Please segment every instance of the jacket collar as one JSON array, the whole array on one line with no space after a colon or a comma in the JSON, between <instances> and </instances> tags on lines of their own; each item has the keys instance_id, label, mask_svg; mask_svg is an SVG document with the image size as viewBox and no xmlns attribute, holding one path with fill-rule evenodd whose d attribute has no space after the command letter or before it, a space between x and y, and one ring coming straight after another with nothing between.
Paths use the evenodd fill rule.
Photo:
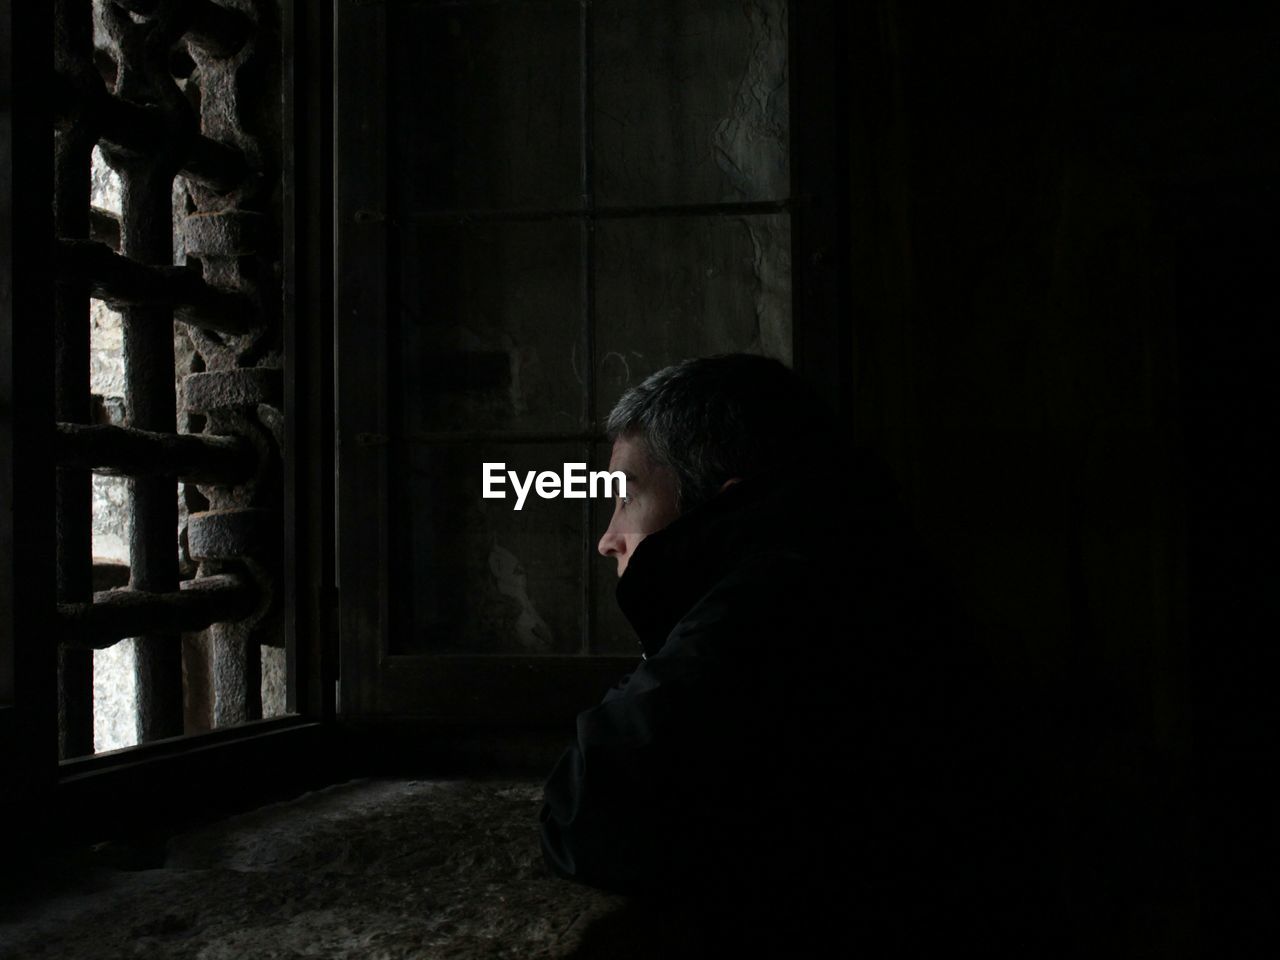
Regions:
<instances>
[{"instance_id":1,"label":"jacket collar","mask_svg":"<svg viewBox=\"0 0 1280 960\"><path fill-rule=\"evenodd\" d=\"M616 589L617 603L637 633L646 658L658 652L677 623L717 581L727 575L747 556L788 547L808 552L821 551L829 523L815 513L815 504L831 502L804 482L815 478L786 479L774 476L746 478L720 492L710 501L683 514L665 528L647 536L636 548Z\"/></svg>"}]
</instances>

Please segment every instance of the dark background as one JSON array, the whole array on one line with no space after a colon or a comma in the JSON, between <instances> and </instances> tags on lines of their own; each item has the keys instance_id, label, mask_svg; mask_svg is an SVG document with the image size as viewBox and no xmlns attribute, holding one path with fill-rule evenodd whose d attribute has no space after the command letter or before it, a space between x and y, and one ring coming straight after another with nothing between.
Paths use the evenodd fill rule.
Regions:
<instances>
[{"instance_id":1,"label":"dark background","mask_svg":"<svg viewBox=\"0 0 1280 960\"><path fill-rule=\"evenodd\" d=\"M851 138L852 327L857 347L855 434L891 460L918 526L951 563L1000 657L1057 711L1052 760L1069 826L1062 837L1082 924L1120 921L1134 954L1220 955L1254 941L1267 899L1261 879L1274 729L1268 710L1277 629L1272 494L1277 479L1267 450L1275 406L1278 130L1275 22L1217 5L982 4L932 8L895 2L851 13L853 43L872 33L878 56L853 59Z\"/></svg>"},{"instance_id":2,"label":"dark background","mask_svg":"<svg viewBox=\"0 0 1280 960\"><path fill-rule=\"evenodd\" d=\"M790 49L792 182L804 188L788 211L807 259L793 263L796 365L828 393L843 419L832 446L865 445L887 461L912 521L958 586L994 662L1042 708L1033 743L1054 809L1063 938L1080 955L1236 956L1260 940L1274 902L1268 825L1275 817L1268 776L1276 754L1272 688L1278 630L1273 489L1280 150L1280 34L1274 17L1240 5L1053 3L796 3ZM331 83L332 23L294 3L296 168L298 288L292 332L308 449L297 488L318 487L302 522L316 548L297 557L303 640L330 636L329 507L332 309L333 137L344 150L343 99L354 87ZM513 669L483 696L450 673L442 683L468 702L456 741L514 768L543 749L499 748L480 719L502 720L527 734L504 691L542 690L566 715L546 718L558 743L572 711L587 705L612 665L588 672L558 661L536 674ZM140 821L159 815L155 790L215 782L238 802L273 769L312 779L332 744L323 740L288 766L260 742L221 779L205 756L185 755L180 778L144 764L89 794ZM50 543L5 544L4 601L13 611L14 656L1 663L0 701L49 698L48 658L30 638L48 630L53 588L32 599L16 588L50 565ZM38 182L48 156L17 152L6 170L3 301L12 308L14 279L48 270L35 245L22 243L21 224L48 224L39 191L9 194L11 183ZM47 715L33 739L12 712L0 711L0 742L16 773L0 792L20 800L25 818L52 787L37 745L48 741ZM346 773L435 768L431 742L393 739L385 728L354 731ZM48 403L19 356L48 344L12 310L4 325L3 397ZM6 78L3 138L49 127L38 103ZM40 450L51 409L32 407L0 424L4 449ZM347 686L335 720L327 714L333 651L309 680L310 716L340 728L357 695ZM34 470L14 462L4 470L5 497L49 507ZM387 646L385 623L343 633L343 670L366 643L374 661ZM383 600L376 564L346 539L347 563L370 568L371 603ZM355 433L372 429L338 412L343 455L356 456ZM572 442L589 450L606 395ZM391 493L367 496L380 535ZM345 115L374 114L378 104L356 97ZM408 112L432 103L426 90L399 103ZM528 43L521 30L497 31L495 43ZM604 524L581 523L573 534L592 542ZM331 89L339 105L337 133L327 127ZM363 361L339 351L338 377ZM26 310L48 309L30 282ZM365 184L338 171L338 193ZM422 700L412 673L399 693ZM22 515L4 529L41 529ZM508 5L474 3L494 19ZM339 4L348 15L385 5ZM603 580L586 591L593 604L605 595ZM393 258L357 237L385 267Z\"/></svg>"},{"instance_id":3,"label":"dark background","mask_svg":"<svg viewBox=\"0 0 1280 960\"><path fill-rule=\"evenodd\" d=\"M1276 26L1257 12L1219 6L998 3L943 5L886 1L855 4L792 3L788 15L788 179L759 178L734 194L657 135L718 105L715 82L741 73L745 24L767 4L593 4L585 189L595 191L599 207L768 201L783 196L790 235L792 361L841 411L832 452L860 444L888 463L911 519L955 583L1001 675L1035 704L1040 721L1027 735L1052 806L1064 942L1161 956L1230 950L1257 935L1266 759L1273 732L1264 715L1276 603L1269 556L1274 478L1265 449L1274 397L1279 131ZM536 236L536 221L503 228L504 209L568 204L576 184L540 175L539 157L557 145L573 163L573 136L522 154L482 135L513 99L548 124L557 95L515 83L479 102L487 64L558 63L573 80L574 22L557 31L539 7L465 6L421 13L451 58L407 64L388 98L384 140L343 141L342 118L368 102L339 78L339 172L339 318L345 283L357 311L368 289L388 289L387 311L425 316L456 301L424 294L410 220L467 209L498 237ZM754 274L717 300L689 266L732 265L738 255L718 224L688 244L667 211L628 212L584 232L580 268L594 296L582 309L598 368L574 433L531 440L530 455L554 464L565 456L552 440L584 445L625 383L610 380L608 352L644 346L630 380L690 353L765 347L738 324ZM572 630L554 632L569 653L587 636L584 661L625 648L596 638L610 622L609 581L590 549L606 518L553 515L554 503L519 520L530 591L560 615L574 615L573 542L583 543L590 605ZM344 674L345 711L409 714L450 708L437 661ZM487 715L523 721L575 703L592 685L548 667L544 680L501 687L489 661L450 676ZM343 580L350 619L342 642L369 651L380 639L369 632L405 558L383 576ZM466 547L436 547L450 562L451 591L487 577L484 554L503 521L460 517ZM525 283L519 245L493 243L472 269L489 298ZM341 239L345 190L403 220L376 252L355 227ZM427 157L454 192L420 201L396 165L404 155ZM415 390L479 390L486 367L464 383L408 381L382 414L395 449L396 403L414 410ZM516 435L531 422L472 399L455 424L501 412ZM366 179L360 151L392 158L385 188ZM580 250L557 218L536 250ZM443 527L435 521L401 542L420 557ZM373 555L372 507L352 538L361 559ZM621 224L652 240L612 246ZM377 369L356 360L347 374L360 383ZM392 649L417 640L383 624ZM437 108L418 99L420 90L448 91ZM561 577L562 594L533 581L546 573ZM377 475L346 472L360 491ZM669 324L669 306L694 304ZM538 336L565 321L552 312Z\"/></svg>"}]
</instances>

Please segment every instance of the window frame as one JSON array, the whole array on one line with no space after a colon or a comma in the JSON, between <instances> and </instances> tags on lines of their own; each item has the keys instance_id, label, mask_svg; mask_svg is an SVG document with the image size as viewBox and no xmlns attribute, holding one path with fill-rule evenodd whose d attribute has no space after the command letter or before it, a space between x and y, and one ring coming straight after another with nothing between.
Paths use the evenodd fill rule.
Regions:
<instances>
[{"instance_id":1,"label":"window frame","mask_svg":"<svg viewBox=\"0 0 1280 960\"><path fill-rule=\"evenodd\" d=\"M55 635L52 434L54 416L52 362L54 347L52 325L29 321L52 313L52 244L22 242L28 235L52 237L52 120L40 99L16 96L25 79L44 76L51 47L22 42L24 37L52 36L52 17L47 5L0 0L0 472L0 722L0 757L12 773L0 786L0 806L13 824L29 822L45 804L53 784L53 767L40 761L44 750L56 760L56 648L47 639ZM25 838L20 832L14 839L21 849Z\"/></svg>"},{"instance_id":2,"label":"window frame","mask_svg":"<svg viewBox=\"0 0 1280 960\"><path fill-rule=\"evenodd\" d=\"M9 772L0 788L0 810L34 828L17 837L20 846L55 834L61 842L87 842L139 829L158 831L206 814L333 782L337 768L332 734L335 658L333 634L332 263L332 95L332 11L294 0L281 0L284 166L283 324L286 444L284 455L284 622L288 678L287 716L58 761L57 625L54 586L54 340L51 324L22 323L20 318L52 315L53 244L22 242L22 238L53 235L53 113L33 79L48 74L54 35L53 5L0 1L0 330L0 497L7 508L0 515L0 758Z\"/></svg>"}]
</instances>

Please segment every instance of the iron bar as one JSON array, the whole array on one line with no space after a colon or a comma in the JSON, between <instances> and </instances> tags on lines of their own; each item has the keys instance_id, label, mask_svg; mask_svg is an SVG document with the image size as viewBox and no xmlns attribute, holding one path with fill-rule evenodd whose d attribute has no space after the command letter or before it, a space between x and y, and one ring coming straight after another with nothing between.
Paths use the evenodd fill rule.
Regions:
<instances>
[{"instance_id":1,"label":"iron bar","mask_svg":"<svg viewBox=\"0 0 1280 960\"><path fill-rule=\"evenodd\" d=\"M128 586L129 578L129 564L110 561L94 561L93 566L93 589L95 593Z\"/></svg>"},{"instance_id":2,"label":"iron bar","mask_svg":"<svg viewBox=\"0 0 1280 960\"><path fill-rule=\"evenodd\" d=\"M118 250L120 242L120 222L118 216L111 212L93 206L89 211L90 238L103 244L112 250Z\"/></svg>"},{"instance_id":3,"label":"iron bar","mask_svg":"<svg viewBox=\"0 0 1280 960\"><path fill-rule=\"evenodd\" d=\"M237 620L252 614L258 603L258 591L252 583L234 575L225 574L185 581L180 589L164 592L143 591L129 587L98 592L91 603L60 603L57 608L62 645L82 648L105 649L126 638L145 635L150 639L167 638L176 655L182 649L177 634L205 629L215 623ZM180 676L176 688L180 703L181 683Z\"/></svg>"},{"instance_id":4,"label":"iron bar","mask_svg":"<svg viewBox=\"0 0 1280 960\"><path fill-rule=\"evenodd\" d=\"M249 479L256 466L256 454L248 440L237 437L158 433L117 426L58 423L55 447L59 466L110 475L175 477L188 482L215 484L234 484Z\"/></svg>"},{"instance_id":5,"label":"iron bar","mask_svg":"<svg viewBox=\"0 0 1280 960\"><path fill-rule=\"evenodd\" d=\"M102 299L117 309L130 306L149 306L176 309L180 320L204 329L233 334L245 333L251 326L252 307L243 294L218 289L205 282L199 271L185 266L165 265L148 265L114 252L105 244L89 240L59 240L56 253L56 262L60 278L65 282L88 285L89 295ZM172 318L165 309L166 322L170 323Z\"/></svg>"},{"instance_id":6,"label":"iron bar","mask_svg":"<svg viewBox=\"0 0 1280 960\"><path fill-rule=\"evenodd\" d=\"M136 429L176 434L176 394L174 380L173 309L165 305L132 305L123 310L123 348L127 423ZM163 595L177 591L177 488L172 478L136 477L129 480L131 588ZM184 733L181 648L178 638L161 622L137 640L135 661L139 739L143 742ZM172 265L172 171L153 163L126 164L122 170L122 253L145 264Z\"/></svg>"},{"instance_id":7,"label":"iron bar","mask_svg":"<svg viewBox=\"0 0 1280 960\"><path fill-rule=\"evenodd\" d=\"M100 99L85 106L97 114L101 139L125 154L144 157L163 149L171 149L173 142L187 135L181 172L185 176L218 191L229 190L242 181L248 170L244 155L237 149L183 129L167 114L157 107L134 104L104 93Z\"/></svg>"},{"instance_id":8,"label":"iron bar","mask_svg":"<svg viewBox=\"0 0 1280 960\"><path fill-rule=\"evenodd\" d=\"M58 71L54 77L53 94L56 114L65 122L86 122L94 127L99 138L125 156L143 159L176 149L181 157L180 173L218 192L226 192L241 183L248 172L248 163L239 149L199 134L195 119L154 105L140 105L108 93L100 80L93 86Z\"/></svg>"}]
</instances>

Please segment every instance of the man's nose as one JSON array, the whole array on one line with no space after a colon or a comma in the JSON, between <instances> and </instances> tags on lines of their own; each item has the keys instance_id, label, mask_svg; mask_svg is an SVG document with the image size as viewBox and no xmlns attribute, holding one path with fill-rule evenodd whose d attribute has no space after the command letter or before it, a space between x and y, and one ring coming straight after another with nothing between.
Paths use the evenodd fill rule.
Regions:
<instances>
[{"instance_id":1,"label":"man's nose","mask_svg":"<svg viewBox=\"0 0 1280 960\"><path fill-rule=\"evenodd\" d=\"M619 512L615 504L615 509L612 515L607 529L598 542L597 549L602 556L609 557L620 557L625 554L627 547L627 542L622 534L619 522Z\"/></svg>"},{"instance_id":2,"label":"man's nose","mask_svg":"<svg viewBox=\"0 0 1280 960\"><path fill-rule=\"evenodd\" d=\"M599 540L597 547L598 552L605 557L619 557L626 551L626 539L615 530L614 524L611 523L609 527Z\"/></svg>"}]
</instances>

